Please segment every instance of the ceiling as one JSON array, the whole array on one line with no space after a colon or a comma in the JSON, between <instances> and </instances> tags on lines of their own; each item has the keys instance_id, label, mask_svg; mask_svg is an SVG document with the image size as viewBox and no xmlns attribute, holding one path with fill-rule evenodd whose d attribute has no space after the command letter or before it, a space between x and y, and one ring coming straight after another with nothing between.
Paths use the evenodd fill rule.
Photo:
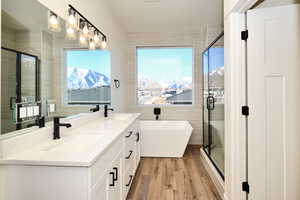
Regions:
<instances>
[{"instance_id":1,"label":"ceiling","mask_svg":"<svg viewBox=\"0 0 300 200\"><path fill-rule=\"evenodd\" d=\"M108 5L116 18L128 32L142 32L187 31L197 31L209 24L215 25L222 24L223 18L223 11L222 0L120 0L107 0Z\"/></svg>"}]
</instances>

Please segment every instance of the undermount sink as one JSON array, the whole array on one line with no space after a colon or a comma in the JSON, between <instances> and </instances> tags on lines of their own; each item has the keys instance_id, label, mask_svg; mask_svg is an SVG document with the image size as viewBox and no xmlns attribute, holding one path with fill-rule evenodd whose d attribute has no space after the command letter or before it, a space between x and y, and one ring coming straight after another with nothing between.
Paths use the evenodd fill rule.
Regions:
<instances>
[{"instance_id":1,"label":"undermount sink","mask_svg":"<svg viewBox=\"0 0 300 200\"><path fill-rule=\"evenodd\" d=\"M51 144L47 145L42 148L41 147L41 151L45 151L52 152L54 151L59 152L82 152L98 143L99 141L104 135L98 134L77 134L79 135L75 135L68 138L63 138L59 140L54 140Z\"/></svg>"},{"instance_id":2,"label":"undermount sink","mask_svg":"<svg viewBox=\"0 0 300 200\"><path fill-rule=\"evenodd\" d=\"M119 121L123 121L128 119L131 115L132 114L127 114L122 113L118 114L114 114L108 117L108 119Z\"/></svg>"}]
</instances>

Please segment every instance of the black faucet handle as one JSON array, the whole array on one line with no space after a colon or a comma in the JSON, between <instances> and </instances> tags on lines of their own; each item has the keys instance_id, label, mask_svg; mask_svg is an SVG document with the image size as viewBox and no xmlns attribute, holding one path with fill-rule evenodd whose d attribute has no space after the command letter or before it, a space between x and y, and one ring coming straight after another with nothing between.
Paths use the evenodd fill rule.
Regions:
<instances>
[{"instance_id":1,"label":"black faucet handle","mask_svg":"<svg viewBox=\"0 0 300 200\"><path fill-rule=\"evenodd\" d=\"M61 123L58 125L62 126L66 126L64 127L69 128L73 126L69 123Z\"/></svg>"}]
</instances>

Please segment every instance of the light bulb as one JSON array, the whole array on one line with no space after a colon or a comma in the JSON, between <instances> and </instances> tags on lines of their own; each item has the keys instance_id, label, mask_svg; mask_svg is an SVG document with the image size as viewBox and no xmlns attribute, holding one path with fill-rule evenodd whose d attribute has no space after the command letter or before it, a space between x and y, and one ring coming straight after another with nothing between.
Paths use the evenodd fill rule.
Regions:
<instances>
[{"instance_id":1,"label":"light bulb","mask_svg":"<svg viewBox=\"0 0 300 200\"><path fill-rule=\"evenodd\" d=\"M58 25L58 21L56 16L55 15L51 15L49 21L51 25L56 26Z\"/></svg>"},{"instance_id":2,"label":"light bulb","mask_svg":"<svg viewBox=\"0 0 300 200\"><path fill-rule=\"evenodd\" d=\"M88 37L89 33L89 29L87 23L85 23L85 24L82 31L85 37Z\"/></svg>"},{"instance_id":3,"label":"light bulb","mask_svg":"<svg viewBox=\"0 0 300 200\"><path fill-rule=\"evenodd\" d=\"M60 27L59 20L57 15L51 11L47 11L49 12L48 19L48 26L49 30L56 32L59 32L60 31Z\"/></svg>"},{"instance_id":4,"label":"light bulb","mask_svg":"<svg viewBox=\"0 0 300 200\"><path fill-rule=\"evenodd\" d=\"M71 40L75 40L76 38L76 33L74 29L70 26L68 26L66 31L66 35L67 39Z\"/></svg>"},{"instance_id":5,"label":"light bulb","mask_svg":"<svg viewBox=\"0 0 300 200\"><path fill-rule=\"evenodd\" d=\"M73 35L75 32L73 28L72 27L68 27L67 30L67 34L69 35Z\"/></svg>"},{"instance_id":6,"label":"light bulb","mask_svg":"<svg viewBox=\"0 0 300 200\"><path fill-rule=\"evenodd\" d=\"M107 44L105 40L102 40L101 45L102 49L105 49L107 46Z\"/></svg>"},{"instance_id":7,"label":"light bulb","mask_svg":"<svg viewBox=\"0 0 300 200\"><path fill-rule=\"evenodd\" d=\"M97 44L98 44L100 39L98 35L98 33L95 33L94 37L93 38L94 42Z\"/></svg>"},{"instance_id":8,"label":"light bulb","mask_svg":"<svg viewBox=\"0 0 300 200\"><path fill-rule=\"evenodd\" d=\"M81 33L79 39L79 41L80 45L85 46L87 44L87 40L85 36Z\"/></svg>"},{"instance_id":9,"label":"light bulb","mask_svg":"<svg viewBox=\"0 0 300 200\"><path fill-rule=\"evenodd\" d=\"M71 25L73 27L77 26L76 25L76 20L74 15L72 14L70 15L69 16L68 21L69 25Z\"/></svg>"},{"instance_id":10,"label":"light bulb","mask_svg":"<svg viewBox=\"0 0 300 200\"><path fill-rule=\"evenodd\" d=\"M92 40L90 40L89 47L90 50L95 50L96 46L94 41Z\"/></svg>"}]
</instances>

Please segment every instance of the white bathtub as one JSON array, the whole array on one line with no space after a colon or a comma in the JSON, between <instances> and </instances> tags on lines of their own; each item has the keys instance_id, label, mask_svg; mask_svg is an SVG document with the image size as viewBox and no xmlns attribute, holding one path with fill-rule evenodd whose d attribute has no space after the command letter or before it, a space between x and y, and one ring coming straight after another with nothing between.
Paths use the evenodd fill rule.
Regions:
<instances>
[{"instance_id":1,"label":"white bathtub","mask_svg":"<svg viewBox=\"0 0 300 200\"><path fill-rule=\"evenodd\" d=\"M188 121L140 121L141 133L141 157L182 157L184 153L192 132L193 128Z\"/></svg>"}]
</instances>

